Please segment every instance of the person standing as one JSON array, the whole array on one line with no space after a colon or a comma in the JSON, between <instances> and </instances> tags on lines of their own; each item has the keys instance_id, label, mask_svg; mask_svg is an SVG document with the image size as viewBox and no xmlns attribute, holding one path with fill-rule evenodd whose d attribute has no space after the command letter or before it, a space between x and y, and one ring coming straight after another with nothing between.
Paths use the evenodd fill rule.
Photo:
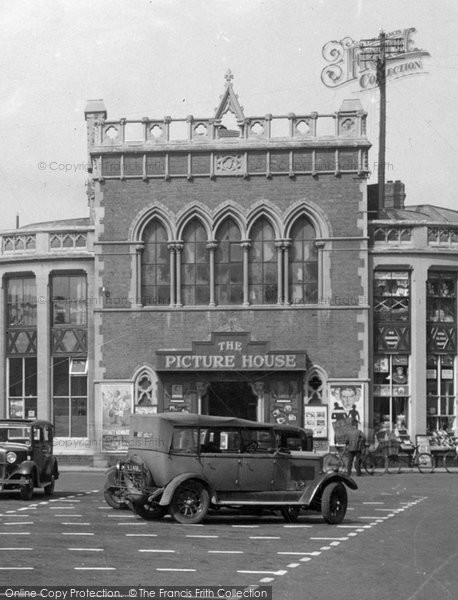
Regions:
<instances>
[{"instance_id":1,"label":"person standing","mask_svg":"<svg viewBox=\"0 0 458 600\"><path fill-rule=\"evenodd\" d=\"M351 474L353 462L355 463L356 476L361 476L361 472L362 452L366 442L366 438L363 432L359 430L357 425L354 425L346 432L344 440L346 446L347 464L347 475L350 476Z\"/></svg>"}]
</instances>

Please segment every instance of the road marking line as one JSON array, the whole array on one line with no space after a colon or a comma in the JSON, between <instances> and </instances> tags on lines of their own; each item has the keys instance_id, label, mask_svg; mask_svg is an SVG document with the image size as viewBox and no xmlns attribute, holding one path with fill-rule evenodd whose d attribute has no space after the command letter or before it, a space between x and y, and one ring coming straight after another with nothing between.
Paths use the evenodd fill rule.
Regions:
<instances>
[{"instance_id":1,"label":"road marking line","mask_svg":"<svg viewBox=\"0 0 458 600\"><path fill-rule=\"evenodd\" d=\"M115 514L111 514L106 516L109 518L122 518L131 519L137 518L137 516L132 514L131 515L127 514L128 515L122 514L121 515Z\"/></svg>"},{"instance_id":2,"label":"road marking line","mask_svg":"<svg viewBox=\"0 0 458 600\"><path fill-rule=\"evenodd\" d=\"M298 563L291 563L287 565L287 568L295 568L300 566L300 564Z\"/></svg>"},{"instance_id":3,"label":"road marking line","mask_svg":"<svg viewBox=\"0 0 458 600\"><path fill-rule=\"evenodd\" d=\"M75 526L73 525L82 526L88 526L92 524L88 522L63 522L61 523L62 525Z\"/></svg>"},{"instance_id":4,"label":"road marking line","mask_svg":"<svg viewBox=\"0 0 458 600\"><path fill-rule=\"evenodd\" d=\"M20 521L16 522L5 522L4 524L5 526L12 525L21 525L30 524L34 524L34 522L30 521Z\"/></svg>"},{"instance_id":5,"label":"road marking line","mask_svg":"<svg viewBox=\"0 0 458 600\"><path fill-rule=\"evenodd\" d=\"M30 535L30 532L0 532L0 535Z\"/></svg>"},{"instance_id":6,"label":"road marking line","mask_svg":"<svg viewBox=\"0 0 458 600\"><path fill-rule=\"evenodd\" d=\"M351 532L347 535L349 536L353 536L351 537L356 536L357 536L357 533L355 532Z\"/></svg>"},{"instance_id":7,"label":"road marking line","mask_svg":"<svg viewBox=\"0 0 458 600\"><path fill-rule=\"evenodd\" d=\"M313 525L289 524L287 525L283 525L284 528L309 528L313 527Z\"/></svg>"},{"instance_id":8,"label":"road marking line","mask_svg":"<svg viewBox=\"0 0 458 600\"><path fill-rule=\"evenodd\" d=\"M336 546L340 545L341 542L339 541L334 541L329 544L332 546Z\"/></svg>"},{"instance_id":9,"label":"road marking line","mask_svg":"<svg viewBox=\"0 0 458 600\"><path fill-rule=\"evenodd\" d=\"M327 550L331 549L331 546L324 546L319 549L321 550Z\"/></svg>"},{"instance_id":10,"label":"road marking line","mask_svg":"<svg viewBox=\"0 0 458 600\"><path fill-rule=\"evenodd\" d=\"M34 570L34 567L0 567L0 570Z\"/></svg>"},{"instance_id":11,"label":"road marking line","mask_svg":"<svg viewBox=\"0 0 458 600\"><path fill-rule=\"evenodd\" d=\"M357 529L362 527L363 528L371 528L370 525L337 525L338 528L355 528Z\"/></svg>"},{"instance_id":12,"label":"road marking line","mask_svg":"<svg viewBox=\"0 0 458 600\"><path fill-rule=\"evenodd\" d=\"M180 572L196 572L196 569L175 568L174 568L157 568L156 571L160 571L175 572L175 571Z\"/></svg>"},{"instance_id":13,"label":"road marking line","mask_svg":"<svg viewBox=\"0 0 458 600\"><path fill-rule=\"evenodd\" d=\"M319 541L345 541L349 538L345 537L311 537L310 540Z\"/></svg>"},{"instance_id":14,"label":"road marking line","mask_svg":"<svg viewBox=\"0 0 458 600\"><path fill-rule=\"evenodd\" d=\"M280 551L276 553L280 555L301 555L318 556L322 553L317 551L309 552L305 552L285 551Z\"/></svg>"},{"instance_id":15,"label":"road marking line","mask_svg":"<svg viewBox=\"0 0 458 600\"><path fill-rule=\"evenodd\" d=\"M233 550L209 550L208 553L234 554L242 554L245 552L236 550L232 551Z\"/></svg>"},{"instance_id":16,"label":"road marking line","mask_svg":"<svg viewBox=\"0 0 458 600\"><path fill-rule=\"evenodd\" d=\"M144 526L144 522L133 522L135 523L129 522L118 522L118 526L122 526L126 525L131 526Z\"/></svg>"},{"instance_id":17,"label":"road marking line","mask_svg":"<svg viewBox=\"0 0 458 600\"><path fill-rule=\"evenodd\" d=\"M77 507L69 506L49 506L50 510L73 510Z\"/></svg>"},{"instance_id":18,"label":"road marking line","mask_svg":"<svg viewBox=\"0 0 458 600\"><path fill-rule=\"evenodd\" d=\"M157 537L157 534L139 533L127 533L126 536L133 537Z\"/></svg>"},{"instance_id":19,"label":"road marking line","mask_svg":"<svg viewBox=\"0 0 458 600\"><path fill-rule=\"evenodd\" d=\"M79 551L98 552L102 552L105 550L102 548L84 548L70 547L66 549L70 551Z\"/></svg>"},{"instance_id":20,"label":"road marking line","mask_svg":"<svg viewBox=\"0 0 458 600\"><path fill-rule=\"evenodd\" d=\"M287 573L287 570L269 571L246 570L238 570L237 573L246 574L261 574L274 575L281 576Z\"/></svg>"},{"instance_id":21,"label":"road marking line","mask_svg":"<svg viewBox=\"0 0 458 600\"><path fill-rule=\"evenodd\" d=\"M230 527L237 528L259 528L259 525L233 525Z\"/></svg>"},{"instance_id":22,"label":"road marking line","mask_svg":"<svg viewBox=\"0 0 458 600\"><path fill-rule=\"evenodd\" d=\"M91 536L95 535L94 533L86 532L61 532L61 535L76 536Z\"/></svg>"},{"instance_id":23,"label":"road marking line","mask_svg":"<svg viewBox=\"0 0 458 600\"><path fill-rule=\"evenodd\" d=\"M309 557L303 557L305 558L301 558L300 561L303 562L307 562L313 560Z\"/></svg>"},{"instance_id":24,"label":"road marking line","mask_svg":"<svg viewBox=\"0 0 458 600\"><path fill-rule=\"evenodd\" d=\"M175 550L165 549L138 549L138 552L149 553L173 553L177 552Z\"/></svg>"},{"instance_id":25,"label":"road marking line","mask_svg":"<svg viewBox=\"0 0 458 600\"><path fill-rule=\"evenodd\" d=\"M188 534L184 537L191 538L219 538L219 536L217 535L208 535L192 534Z\"/></svg>"},{"instance_id":26,"label":"road marking line","mask_svg":"<svg viewBox=\"0 0 458 600\"><path fill-rule=\"evenodd\" d=\"M267 577L268 578L264 578L260 579L260 582L263 583L268 583L273 581L274 579L275 578L271 578Z\"/></svg>"},{"instance_id":27,"label":"road marking line","mask_svg":"<svg viewBox=\"0 0 458 600\"><path fill-rule=\"evenodd\" d=\"M84 571L95 570L99 571L106 570L116 570L116 568L114 567L74 567L74 570L79 570Z\"/></svg>"},{"instance_id":28,"label":"road marking line","mask_svg":"<svg viewBox=\"0 0 458 600\"><path fill-rule=\"evenodd\" d=\"M96 507L100 510L113 510L112 507L108 506L98 506L100 507Z\"/></svg>"},{"instance_id":29,"label":"road marking line","mask_svg":"<svg viewBox=\"0 0 458 600\"><path fill-rule=\"evenodd\" d=\"M272 539L281 539L281 537L279 536L249 536L249 539L267 539L265 540Z\"/></svg>"},{"instance_id":30,"label":"road marking line","mask_svg":"<svg viewBox=\"0 0 458 600\"><path fill-rule=\"evenodd\" d=\"M391 513L391 512L396 509L390 508L391 509L385 508L375 508L376 511L387 512Z\"/></svg>"},{"instance_id":31,"label":"road marking line","mask_svg":"<svg viewBox=\"0 0 458 600\"><path fill-rule=\"evenodd\" d=\"M76 514L71 514L65 513L67 514L54 514L53 516L57 518L70 518L68 517L75 518L81 517L84 515Z\"/></svg>"},{"instance_id":32,"label":"road marking line","mask_svg":"<svg viewBox=\"0 0 458 600\"><path fill-rule=\"evenodd\" d=\"M32 551L33 549L34 548L24 547L20 547L16 548L12 547L2 547L1 546L0 551Z\"/></svg>"}]
</instances>

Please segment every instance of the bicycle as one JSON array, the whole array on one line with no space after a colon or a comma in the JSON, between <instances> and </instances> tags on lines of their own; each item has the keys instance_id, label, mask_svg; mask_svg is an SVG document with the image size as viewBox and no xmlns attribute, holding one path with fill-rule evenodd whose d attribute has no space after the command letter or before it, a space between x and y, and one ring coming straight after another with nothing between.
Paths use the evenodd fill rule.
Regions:
<instances>
[{"instance_id":1,"label":"bicycle","mask_svg":"<svg viewBox=\"0 0 458 600\"><path fill-rule=\"evenodd\" d=\"M387 445L385 471L391 474L397 474L401 472L403 463L411 471L415 466L420 473L433 473L435 468L435 462L431 454L426 452L419 452L419 445L413 447L413 452L409 452L405 454L400 454L401 444L395 445L391 441L389 447Z\"/></svg>"},{"instance_id":2,"label":"bicycle","mask_svg":"<svg viewBox=\"0 0 458 600\"><path fill-rule=\"evenodd\" d=\"M443 455L442 460L442 465L448 473L458 473L458 446L454 446L456 447L451 448Z\"/></svg>"},{"instance_id":3,"label":"bicycle","mask_svg":"<svg viewBox=\"0 0 458 600\"><path fill-rule=\"evenodd\" d=\"M330 452L323 457L323 472L347 472L346 446L342 446L337 448L337 450ZM368 445L366 443L365 449L362 453L361 466L365 470L367 474L372 475L375 471L375 462L372 458L371 453L368 449Z\"/></svg>"}]
</instances>

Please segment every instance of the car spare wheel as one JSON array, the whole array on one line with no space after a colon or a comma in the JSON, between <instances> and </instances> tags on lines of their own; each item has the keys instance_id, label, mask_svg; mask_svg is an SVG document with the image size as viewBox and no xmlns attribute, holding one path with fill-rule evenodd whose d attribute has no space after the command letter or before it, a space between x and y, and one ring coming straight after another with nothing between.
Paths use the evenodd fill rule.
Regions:
<instances>
[{"instance_id":1,"label":"car spare wheel","mask_svg":"<svg viewBox=\"0 0 458 600\"><path fill-rule=\"evenodd\" d=\"M345 516L347 507L347 492L345 486L339 482L334 482L327 485L323 491L321 502L321 512L325 521L330 524L338 524L342 522Z\"/></svg>"},{"instance_id":2,"label":"car spare wheel","mask_svg":"<svg viewBox=\"0 0 458 600\"><path fill-rule=\"evenodd\" d=\"M114 485L110 485L108 481L104 488L104 498L108 505L115 509L129 509L128 505L123 496L124 490Z\"/></svg>"},{"instance_id":3,"label":"car spare wheel","mask_svg":"<svg viewBox=\"0 0 458 600\"><path fill-rule=\"evenodd\" d=\"M31 477L27 477L25 485L21 486L20 491L20 495L21 499L25 500L29 500L32 499L34 490L32 478Z\"/></svg>"},{"instance_id":4,"label":"car spare wheel","mask_svg":"<svg viewBox=\"0 0 458 600\"><path fill-rule=\"evenodd\" d=\"M205 516L208 510L210 502L208 493L205 487L199 481L189 480L180 484L174 492L170 506L170 512L173 518L178 522L184 524L195 524L201 522Z\"/></svg>"}]
</instances>

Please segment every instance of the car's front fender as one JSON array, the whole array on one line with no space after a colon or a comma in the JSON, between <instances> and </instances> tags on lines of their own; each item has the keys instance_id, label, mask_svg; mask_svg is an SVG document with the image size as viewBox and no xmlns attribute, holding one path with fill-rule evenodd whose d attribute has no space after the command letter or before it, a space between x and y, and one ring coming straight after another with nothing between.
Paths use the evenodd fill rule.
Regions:
<instances>
[{"instance_id":1,"label":"car's front fender","mask_svg":"<svg viewBox=\"0 0 458 600\"><path fill-rule=\"evenodd\" d=\"M32 477L35 484L39 484L38 477L38 472L36 464L32 461L23 461L14 472L10 475L10 479L17 479L23 477Z\"/></svg>"},{"instance_id":2,"label":"car's front fender","mask_svg":"<svg viewBox=\"0 0 458 600\"><path fill-rule=\"evenodd\" d=\"M307 487L300 499L301 504L308 506L318 497L320 496L323 490L329 483L336 482L341 482L351 489L356 490L358 487L355 481L350 477L346 475L337 473L325 473L311 482Z\"/></svg>"},{"instance_id":3,"label":"car's front fender","mask_svg":"<svg viewBox=\"0 0 458 600\"><path fill-rule=\"evenodd\" d=\"M158 504L165 506L170 504L172 498L175 491L182 482L189 480L195 480L201 482L207 488L210 495L211 502L216 502L216 494L209 480L200 473L189 472L178 475L174 478L165 486L164 491Z\"/></svg>"}]
</instances>

